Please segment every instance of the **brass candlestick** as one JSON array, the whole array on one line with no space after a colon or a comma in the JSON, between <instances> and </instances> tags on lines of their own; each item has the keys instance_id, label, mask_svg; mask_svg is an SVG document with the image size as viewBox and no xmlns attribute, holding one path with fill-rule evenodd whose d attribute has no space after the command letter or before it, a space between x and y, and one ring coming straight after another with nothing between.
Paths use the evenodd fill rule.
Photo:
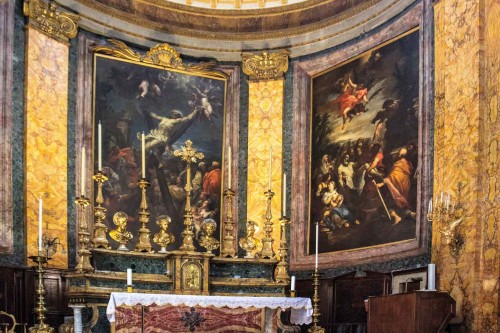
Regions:
<instances>
[{"instance_id":1,"label":"brass candlestick","mask_svg":"<svg viewBox=\"0 0 500 333\"><path fill-rule=\"evenodd\" d=\"M86 218L86 207L90 204L89 200L83 196L79 197L75 201L80 208L81 211L80 215L80 219L78 236L80 247L78 251L79 259L76 268L76 273L89 272L93 272L94 270L90 262L91 253L88 248L90 241L90 234L88 230L88 226Z\"/></svg>"},{"instance_id":2,"label":"brass candlestick","mask_svg":"<svg viewBox=\"0 0 500 333\"><path fill-rule=\"evenodd\" d=\"M314 289L313 304L313 315L312 313L313 321L313 326L309 328L308 328L307 332L310 333L325 333L325 329L318 325L319 319L318 319L320 315L319 308L320 299L319 298L319 277L318 268L316 267L313 274L313 285Z\"/></svg>"},{"instance_id":3,"label":"brass candlestick","mask_svg":"<svg viewBox=\"0 0 500 333\"><path fill-rule=\"evenodd\" d=\"M271 221L272 216L271 209L271 203L274 193L269 189L265 193L267 200L266 222L264 224L265 237L262 240L262 249L260 253L260 258L265 258L274 259L275 255L274 251L272 247L274 241L271 235L273 228L273 224Z\"/></svg>"},{"instance_id":4,"label":"brass candlestick","mask_svg":"<svg viewBox=\"0 0 500 333\"><path fill-rule=\"evenodd\" d=\"M283 216L280 220L280 228L281 226L280 235L280 243L279 252L280 260L275 269L275 282L283 282L290 283L290 277L288 273L288 262L287 258L288 256L288 252L286 236L286 227L290 220Z\"/></svg>"},{"instance_id":5,"label":"brass candlestick","mask_svg":"<svg viewBox=\"0 0 500 333\"><path fill-rule=\"evenodd\" d=\"M187 177L185 189L187 193L186 200L184 219L185 230L182 232L183 242L179 249L182 251L194 251L193 236L194 236L193 229L193 216L191 210L191 193L192 189L191 182L191 163L195 163L199 159L203 159L204 155L201 153L196 151L196 149L192 147L192 141L187 139L186 144L181 150L174 150L174 156L181 157L181 159L187 163Z\"/></svg>"},{"instance_id":6,"label":"brass candlestick","mask_svg":"<svg viewBox=\"0 0 500 333\"><path fill-rule=\"evenodd\" d=\"M237 255L235 248L235 239L233 235L234 227L232 208L232 204L235 193L232 189L228 188L228 189L224 191L224 196L226 199L226 211L224 225L224 232L225 234L221 246L220 257L231 257L235 258Z\"/></svg>"},{"instance_id":7,"label":"brass candlestick","mask_svg":"<svg viewBox=\"0 0 500 333\"><path fill-rule=\"evenodd\" d=\"M149 215L146 197L146 190L149 184L145 179L141 179L138 184L141 189L142 194L140 207L139 218L139 222L141 223L141 227L139 230L139 238L135 248L135 252L146 252L153 253L150 236L151 231L147 228L147 224L149 221Z\"/></svg>"},{"instance_id":8,"label":"brass candlestick","mask_svg":"<svg viewBox=\"0 0 500 333\"><path fill-rule=\"evenodd\" d=\"M106 209L102 205L104 202L102 191L102 184L109 179L98 170L98 173L92 177L97 183L97 193L95 201L94 211L95 221L93 228L93 235L92 242L95 248L103 248L108 249L110 248L109 243L106 236L108 229L103 222L106 217Z\"/></svg>"},{"instance_id":9,"label":"brass candlestick","mask_svg":"<svg viewBox=\"0 0 500 333\"><path fill-rule=\"evenodd\" d=\"M45 304L44 296L46 292L43 283L43 276L44 272L43 265L47 263L51 258L44 256L43 257L39 251L39 256L30 256L29 258L34 261L37 265L38 281L38 285L36 291L38 298L38 304L34 311L38 314L38 324L37 324L29 329L29 333L53 333L54 329L44 322L46 317L45 314L47 310Z\"/></svg>"}]
</instances>

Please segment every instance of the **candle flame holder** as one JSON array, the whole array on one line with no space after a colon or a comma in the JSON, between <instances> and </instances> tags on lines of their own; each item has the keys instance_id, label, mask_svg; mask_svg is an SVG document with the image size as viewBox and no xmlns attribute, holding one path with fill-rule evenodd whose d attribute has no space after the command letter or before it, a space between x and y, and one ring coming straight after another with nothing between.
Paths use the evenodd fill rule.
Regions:
<instances>
[{"instance_id":1,"label":"candle flame holder","mask_svg":"<svg viewBox=\"0 0 500 333\"><path fill-rule=\"evenodd\" d=\"M29 329L29 333L53 333L54 329L44 322L46 318L45 314L47 310L45 306L45 301L44 297L46 292L44 286L43 281L44 269L43 267L51 258L41 255L40 251L38 256L30 256L29 258L34 261L37 265L37 271L38 275L36 293L38 297L37 307L35 308L35 312L38 316L38 324L37 324Z\"/></svg>"},{"instance_id":2,"label":"candle flame holder","mask_svg":"<svg viewBox=\"0 0 500 333\"><path fill-rule=\"evenodd\" d=\"M313 274L313 281L314 293L312 301L313 301L313 313L312 315L313 319L313 323L312 327L308 328L307 332L310 333L325 333L325 329L318 325L319 321L320 314L319 307L320 300L319 295L319 275L318 268L316 267Z\"/></svg>"},{"instance_id":3,"label":"candle flame holder","mask_svg":"<svg viewBox=\"0 0 500 333\"><path fill-rule=\"evenodd\" d=\"M272 247L274 241L271 235L273 228L273 224L271 220L272 219L271 204L274 193L269 189L264 193L267 198L267 202L266 221L263 228L265 235L262 241L262 249L259 255L261 258L265 258L274 259L275 255L274 251Z\"/></svg>"},{"instance_id":4,"label":"candle flame holder","mask_svg":"<svg viewBox=\"0 0 500 333\"><path fill-rule=\"evenodd\" d=\"M432 198L429 202L427 218L429 222L436 222L440 233L444 236L446 243L451 249L451 254L456 257L462 252L465 241L464 236L459 232L458 228L462 223L464 219L464 207L462 199L462 189L463 187L461 182L459 182L457 188L457 196L454 201L449 193L441 193L440 199L436 198L433 206L432 202ZM444 225L444 228L439 227Z\"/></svg>"},{"instance_id":5,"label":"candle flame holder","mask_svg":"<svg viewBox=\"0 0 500 333\"><path fill-rule=\"evenodd\" d=\"M108 249L110 248L109 243L106 236L108 230L107 226L103 222L106 217L106 209L102 205L104 201L102 190L103 183L109 179L99 170L98 173L92 177L97 184L97 193L95 201L94 211L95 221L93 228L93 233L92 242L95 248L101 248Z\"/></svg>"},{"instance_id":6,"label":"candle flame holder","mask_svg":"<svg viewBox=\"0 0 500 333\"><path fill-rule=\"evenodd\" d=\"M290 220L283 216L280 220L280 241L279 254L280 260L275 269L275 282L283 282L290 283L290 277L288 273L288 250L286 236L286 226L289 224Z\"/></svg>"},{"instance_id":7,"label":"candle flame holder","mask_svg":"<svg viewBox=\"0 0 500 333\"><path fill-rule=\"evenodd\" d=\"M146 252L151 253L153 252L150 235L151 233L147 226L149 219L150 214L148 210L147 202L146 197L146 188L150 185L145 179L141 179L138 183L142 193L141 200L139 216L139 221L141 224L139 231L138 241L135 248L135 252Z\"/></svg>"},{"instance_id":8,"label":"candle flame holder","mask_svg":"<svg viewBox=\"0 0 500 333\"><path fill-rule=\"evenodd\" d=\"M82 196L77 198L75 202L79 206L81 211L80 218L78 237L80 245L80 249L78 251L78 263L76 267L76 273L93 272L94 270L90 262L91 253L88 248L90 241L90 233L88 230L88 226L86 216L86 208L90 203L89 199L85 198L82 194Z\"/></svg>"},{"instance_id":9,"label":"candle flame holder","mask_svg":"<svg viewBox=\"0 0 500 333\"><path fill-rule=\"evenodd\" d=\"M235 239L233 235L234 227L232 207L233 197L235 196L235 192L229 188L223 192L226 199L226 211L224 223L224 235L221 246L220 255L222 257L237 257L235 246Z\"/></svg>"}]
</instances>

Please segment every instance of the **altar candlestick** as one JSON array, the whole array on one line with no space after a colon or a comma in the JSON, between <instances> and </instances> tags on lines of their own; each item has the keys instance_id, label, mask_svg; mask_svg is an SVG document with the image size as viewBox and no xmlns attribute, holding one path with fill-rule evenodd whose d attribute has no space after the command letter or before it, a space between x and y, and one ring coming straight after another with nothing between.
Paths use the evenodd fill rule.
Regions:
<instances>
[{"instance_id":1,"label":"altar candlestick","mask_svg":"<svg viewBox=\"0 0 500 333\"><path fill-rule=\"evenodd\" d=\"M316 230L315 237L316 235L315 240L315 269L319 268L318 267L318 242L319 228L319 224L320 223L316 222L316 227L315 232Z\"/></svg>"},{"instance_id":2,"label":"altar candlestick","mask_svg":"<svg viewBox=\"0 0 500 333\"><path fill-rule=\"evenodd\" d=\"M43 212L42 203L42 197L40 197L39 200L39 228L38 247L38 251L41 252L42 250L42 210Z\"/></svg>"},{"instance_id":3,"label":"altar candlestick","mask_svg":"<svg viewBox=\"0 0 500 333\"><path fill-rule=\"evenodd\" d=\"M229 145L228 150L228 188L231 189L231 179L232 181L231 174L231 169L232 171L231 164L231 157L232 159L231 152L231 148Z\"/></svg>"},{"instance_id":4,"label":"altar candlestick","mask_svg":"<svg viewBox=\"0 0 500 333\"><path fill-rule=\"evenodd\" d=\"M80 183L81 189L82 197L85 197L85 181L86 175L85 168L86 162L85 149L86 148L82 147L81 152L81 185Z\"/></svg>"},{"instance_id":5,"label":"altar candlestick","mask_svg":"<svg viewBox=\"0 0 500 333\"><path fill-rule=\"evenodd\" d=\"M102 171L102 129L101 122L99 122L98 127L98 171Z\"/></svg>"},{"instance_id":6,"label":"altar candlestick","mask_svg":"<svg viewBox=\"0 0 500 333\"><path fill-rule=\"evenodd\" d=\"M142 178L144 179L146 178L145 159L145 136L143 131L141 138L142 148Z\"/></svg>"},{"instance_id":7,"label":"altar candlestick","mask_svg":"<svg viewBox=\"0 0 500 333\"><path fill-rule=\"evenodd\" d=\"M132 286L132 270L133 269L129 268L127 270L127 286Z\"/></svg>"},{"instance_id":8,"label":"altar candlestick","mask_svg":"<svg viewBox=\"0 0 500 333\"><path fill-rule=\"evenodd\" d=\"M295 286L296 278L295 276L291 276L291 285L290 290L293 291L295 290Z\"/></svg>"},{"instance_id":9,"label":"altar candlestick","mask_svg":"<svg viewBox=\"0 0 500 333\"><path fill-rule=\"evenodd\" d=\"M283 173L283 181L282 198L282 216L285 217L286 215L286 173Z\"/></svg>"},{"instance_id":10,"label":"altar candlestick","mask_svg":"<svg viewBox=\"0 0 500 333\"><path fill-rule=\"evenodd\" d=\"M271 186L272 170L272 146L270 147L269 164L269 171L268 184L268 188L270 192L271 190Z\"/></svg>"}]
</instances>

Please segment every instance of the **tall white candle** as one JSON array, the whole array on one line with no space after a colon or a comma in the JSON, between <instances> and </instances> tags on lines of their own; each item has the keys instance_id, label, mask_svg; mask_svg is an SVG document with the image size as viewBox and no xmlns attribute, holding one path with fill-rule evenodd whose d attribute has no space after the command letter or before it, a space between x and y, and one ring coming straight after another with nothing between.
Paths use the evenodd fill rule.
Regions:
<instances>
[{"instance_id":1,"label":"tall white candle","mask_svg":"<svg viewBox=\"0 0 500 333\"><path fill-rule=\"evenodd\" d=\"M231 176L232 177L231 159L232 159L231 151L231 147L229 145L228 150L228 188L231 189L232 180Z\"/></svg>"},{"instance_id":2,"label":"tall white candle","mask_svg":"<svg viewBox=\"0 0 500 333\"><path fill-rule=\"evenodd\" d=\"M291 276L291 285L290 290L293 291L295 290L295 286L296 278L295 276Z\"/></svg>"},{"instance_id":3,"label":"tall white candle","mask_svg":"<svg viewBox=\"0 0 500 333\"><path fill-rule=\"evenodd\" d=\"M98 171L102 171L102 129L101 122L99 122L98 127Z\"/></svg>"},{"instance_id":4,"label":"tall white candle","mask_svg":"<svg viewBox=\"0 0 500 333\"><path fill-rule=\"evenodd\" d=\"M432 206L432 198L429 199L428 210L428 214L432 214L433 209Z\"/></svg>"},{"instance_id":5,"label":"tall white candle","mask_svg":"<svg viewBox=\"0 0 500 333\"><path fill-rule=\"evenodd\" d=\"M269 173L268 182L268 186L269 192L271 189L271 185L272 169L272 146L270 147L269 164Z\"/></svg>"},{"instance_id":6,"label":"tall white candle","mask_svg":"<svg viewBox=\"0 0 500 333\"><path fill-rule=\"evenodd\" d=\"M132 270L133 269L129 268L127 270L127 286L132 286Z\"/></svg>"},{"instance_id":7,"label":"tall white candle","mask_svg":"<svg viewBox=\"0 0 500 333\"><path fill-rule=\"evenodd\" d=\"M427 280L428 290L435 290L435 285L436 271L435 264L432 264L432 263L428 265L428 275Z\"/></svg>"},{"instance_id":8,"label":"tall white candle","mask_svg":"<svg viewBox=\"0 0 500 333\"><path fill-rule=\"evenodd\" d=\"M318 266L318 244L319 228L319 224L320 223L316 222L315 237L315 267L317 270Z\"/></svg>"},{"instance_id":9,"label":"tall white candle","mask_svg":"<svg viewBox=\"0 0 500 333\"><path fill-rule=\"evenodd\" d=\"M86 148L82 147L81 152L81 182L80 182L82 197L85 197L86 192L85 185L86 171L85 173L86 162L85 149Z\"/></svg>"},{"instance_id":10,"label":"tall white candle","mask_svg":"<svg viewBox=\"0 0 500 333\"><path fill-rule=\"evenodd\" d=\"M43 206L42 202L42 198L40 195L39 202L39 228L38 247L38 251L41 252L42 250L42 214L43 210L42 206Z\"/></svg>"},{"instance_id":11,"label":"tall white candle","mask_svg":"<svg viewBox=\"0 0 500 333\"><path fill-rule=\"evenodd\" d=\"M143 131L141 138L142 148L142 178L144 179L146 178L145 159L145 136Z\"/></svg>"},{"instance_id":12,"label":"tall white candle","mask_svg":"<svg viewBox=\"0 0 500 333\"><path fill-rule=\"evenodd\" d=\"M283 181L282 198L282 216L285 217L286 215L286 173L283 173Z\"/></svg>"}]
</instances>

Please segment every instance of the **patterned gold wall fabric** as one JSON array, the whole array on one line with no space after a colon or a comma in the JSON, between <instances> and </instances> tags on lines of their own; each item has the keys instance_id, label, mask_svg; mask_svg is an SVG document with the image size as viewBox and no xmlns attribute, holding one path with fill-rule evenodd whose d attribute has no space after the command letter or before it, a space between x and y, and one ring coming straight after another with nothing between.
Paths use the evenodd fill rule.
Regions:
<instances>
[{"instance_id":1,"label":"patterned gold wall fabric","mask_svg":"<svg viewBox=\"0 0 500 333\"><path fill-rule=\"evenodd\" d=\"M26 110L25 119L26 197L27 256L36 255L38 251L38 202L40 195L44 193L43 202L43 234L51 238L57 237L67 250L67 134L68 66L68 46L63 44L28 26L26 32L27 36L26 51ZM50 262L50 267L67 268L67 254L58 252Z\"/></svg>"},{"instance_id":2,"label":"patterned gold wall fabric","mask_svg":"<svg viewBox=\"0 0 500 333\"><path fill-rule=\"evenodd\" d=\"M264 81L253 81L249 83L249 108L248 131L248 175L247 206L247 219L257 222L259 230L256 236L260 239L264 236L263 228L266 212L266 198L263 193L268 190L270 150L272 146L272 165L271 190L276 194L272 200L272 212L274 225L272 236L274 240L273 248L276 253L279 246L280 232L278 220L281 216L282 182L282 139L283 95L284 83L282 79Z\"/></svg>"},{"instance_id":3,"label":"patterned gold wall fabric","mask_svg":"<svg viewBox=\"0 0 500 333\"><path fill-rule=\"evenodd\" d=\"M499 126L497 116L500 79L500 47L497 41L500 30L500 2L491 0L443 0L435 5L435 112L434 197L444 190L456 195L456 185L459 181L464 182L465 219L460 229L465 238L464 250L457 256L452 256L440 233L444 226L433 225L432 260L436 262L438 273L438 289L449 291L457 303L457 319L463 319L469 332L498 332L498 298L499 258L498 208L499 187L497 173L499 162Z\"/></svg>"}]
</instances>

